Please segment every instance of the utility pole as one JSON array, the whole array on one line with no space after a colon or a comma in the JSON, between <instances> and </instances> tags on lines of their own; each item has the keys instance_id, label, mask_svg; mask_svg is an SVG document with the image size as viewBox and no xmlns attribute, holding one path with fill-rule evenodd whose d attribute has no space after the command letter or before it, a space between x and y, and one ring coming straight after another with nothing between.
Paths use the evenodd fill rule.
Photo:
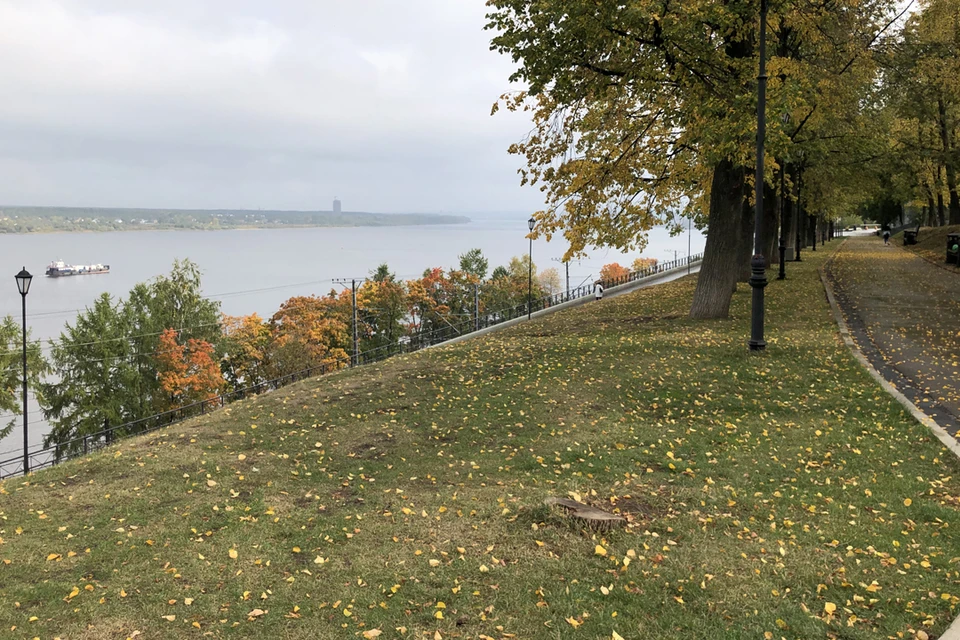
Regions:
<instances>
[{"instance_id":1,"label":"utility pole","mask_svg":"<svg viewBox=\"0 0 960 640\"><path fill-rule=\"evenodd\" d=\"M570 286L569 262L558 258L553 258L552 261L563 263L565 267L566 284L565 295L565 299L569 298Z\"/></svg>"},{"instance_id":2,"label":"utility pole","mask_svg":"<svg viewBox=\"0 0 960 640\"><path fill-rule=\"evenodd\" d=\"M474 284L474 296L475 318L475 331L480 331L480 319L479 296L479 284Z\"/></svg>"},{"instance_id":3,"label":"utility pole","mask_svg":"<svg viewBox=\"0 0 960 640\"><path fill-rule=\"evenodd\" d=\"M687 264L687 275L690 275L691 271L692 243L692 214L688 219L688 241Z\"/></svg>"},{"instance_id":4,"label":"utility pole","mask_svg":"<svg viewBox=\"0 0 960 640\"><path fill-rule=\"evenodd\" d=\"M353 332L353 350L354 354L353 361L353 367L358 364L359 351L358 330L357 324L358 316L356 286L356 281L355 278L352 282L352 302L353 312L352 316Z\"/></svg>"},{"instance_id":5,"label":"utility pole","mask_svg":"<svg viewBox=\"0 0 960 640\"><path fill-rule=\"evenodd\" d=\"M365 278L354 279L336 279L332 282L345 286L349 282L351 286L352 296L352 323L353 345L353 352L351 360L351 367L359 365L359 350L357 288L358 280L361 285L365 280Z\"/></svg>"}]
</instances>

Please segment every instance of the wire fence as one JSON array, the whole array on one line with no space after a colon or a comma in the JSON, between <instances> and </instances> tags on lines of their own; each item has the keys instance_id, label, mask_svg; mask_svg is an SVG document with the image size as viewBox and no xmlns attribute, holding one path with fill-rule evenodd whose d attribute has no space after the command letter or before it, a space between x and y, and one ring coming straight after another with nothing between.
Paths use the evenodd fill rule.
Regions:
<instances>
[{"instance_id":1,"label":"wire fence","mask_svg":"<svg viewBox=\"0 0 960 640\"><path fill-rule=\"evenodd\" d=\"M475 312L472 317L434 329L405 336L394 342L344 358L339 358L267 381L221 394L205 400L114 426L106 424L102 430L51 444L39 445L26 455L30 471L46 468L70 459L84 456L110 445L121 439L155 431L216 410L235 401L273 391L306 378L324 375L350 367L375 363L397 355L415 352L490 327L494 326L571 301L594 295L598 281L606 289L630 283L676 269L690 266L703 258L701 253L645 268L614 279L601 280L556 294L533 299L528 307L527 302L494 312L483 313ZM15 457L0 461L0 479L23 475L25 458L22 452Z\"/></svg>"}]
</instances>

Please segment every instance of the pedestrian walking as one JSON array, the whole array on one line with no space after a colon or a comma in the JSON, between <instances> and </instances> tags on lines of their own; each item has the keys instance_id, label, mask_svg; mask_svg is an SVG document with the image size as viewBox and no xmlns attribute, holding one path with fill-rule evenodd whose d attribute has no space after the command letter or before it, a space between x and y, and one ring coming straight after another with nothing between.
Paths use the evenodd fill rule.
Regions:
<instances>
[{"instance_id":1,"label":"pedestrian walking","mask_svg":"<svg viewBox=\"0 0 960 640\"><path fill-rule=\"evenodd\" d=\"M884 244L889 246L889 242L890 234L889 230L884 230L883 234Z\"/></svg>"},{"instance_id":2,"label":"pedestrian walking","mask_svg":"<svg viewBox=\"0 0 960 640\"><path fill-rule=\"evenodd\" d=\"M598 301L602 299L604 289L601 281L597 281L595 285L595 299Z\"/></svg>"}]
</instances>

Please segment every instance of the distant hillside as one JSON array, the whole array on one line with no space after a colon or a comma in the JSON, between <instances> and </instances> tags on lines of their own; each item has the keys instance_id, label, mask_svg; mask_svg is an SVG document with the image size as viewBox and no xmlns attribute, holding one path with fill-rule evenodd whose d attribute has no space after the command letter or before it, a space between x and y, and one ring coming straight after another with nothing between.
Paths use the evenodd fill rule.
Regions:
<instances>
[{"instance_id":1,"label":"distant hillside","mask_svg":"<svg viewBox=\"0 0 960 640\"><path fill-rule=\"evenodd\" d=\"M134 209L46 207L0 207L0 233L30 233L64 231L117 231L175 229L215 230L249 228L402 226L456 224L469 223L470 219L463 216L409 213L405 214L387 214L358 212L302 211Z\"/></svg>"}]
</instances>

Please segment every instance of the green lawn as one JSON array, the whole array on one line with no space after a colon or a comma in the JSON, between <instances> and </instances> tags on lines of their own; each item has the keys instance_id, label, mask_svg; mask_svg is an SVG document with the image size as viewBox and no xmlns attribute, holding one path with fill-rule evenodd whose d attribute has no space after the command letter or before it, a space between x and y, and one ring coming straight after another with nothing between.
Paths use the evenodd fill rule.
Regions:
<instances>
[{"instance_id":1,"label":"green lawn","mask_svg":"<svg viewBox=\"0 0 960 640\"><path fill-rule=\"evenodd\" d=\"M816 270L828 254L823 249L789 265L789 279L767 288L769 349L761 357L747 353L749 288L741 284L730 321L694 322L686 318L693 278L560 313L479 339L301 383L61 467L0 485L0 636L15 638L370 638L578 638L911 638L920 628L935 636L950 624L960 598L958 507L960 463L862 371L839 340ZM570 495L628 516L628 527L603 534L585 530L542 504L546 497Z\"/></svg>"}]
</instances>

